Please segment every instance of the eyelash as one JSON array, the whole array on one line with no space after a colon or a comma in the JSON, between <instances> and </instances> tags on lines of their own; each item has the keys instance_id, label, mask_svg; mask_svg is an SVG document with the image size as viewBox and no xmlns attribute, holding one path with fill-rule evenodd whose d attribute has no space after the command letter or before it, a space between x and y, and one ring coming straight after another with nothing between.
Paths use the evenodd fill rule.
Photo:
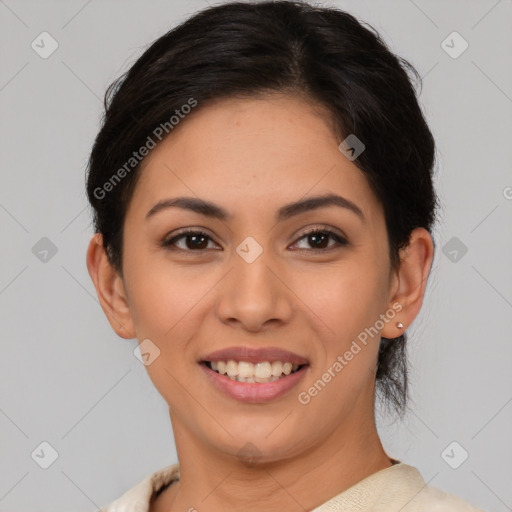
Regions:
<instances>
[{"instance_id":1,"label":"eyelash","mask_svg":"<svg viewBox=\"0 0 512 512\"><path fill-rule=\"evenodd\" d=\"M175 250L187 252L203 252L205 249L192 250L172 247L177 241L188 236L197 235L204 237L210 240L213 240L207 233L201 230L187 230L181 232L169 239L163 241L161 246L169 250ZM314 228L301 234L296 243L310 235L317 234L323 234L327 235L336 241L340 246L344 246L348 245L348 241L337 233L327 228ZM322 253L331 250L334 246L320 249L296 249L301 252L309 252Z\"/></svg>"}]
</instances>

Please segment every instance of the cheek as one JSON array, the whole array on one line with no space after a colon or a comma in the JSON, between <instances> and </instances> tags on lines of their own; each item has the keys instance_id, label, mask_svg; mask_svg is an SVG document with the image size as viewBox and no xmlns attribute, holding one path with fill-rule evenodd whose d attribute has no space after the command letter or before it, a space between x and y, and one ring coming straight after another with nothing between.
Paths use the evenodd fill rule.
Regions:
<instances>
[{"instance_id":1,"label":"cheek","mask_svg":"<svg viewBox=\"0 0 512 512\"><path fill-rule=\"evenodd\" d=\"M156 388L169 403L181 402L176 397L181 395L181 386L185 384L189 376L184 361L192 357L189 353L189 342L194 336L202 322L208 305L205 297L212 284L201 278L196 271L193 276L190 270L169 265L161 265L153 260L149 266L139 266L130 276L130 289L133 300L130 307L138 340L149 339L159 348L159 356L150 364L145 367Z\"/></svg>"},{"instance_id":2,"label":"cheek","mask_svg":"<svg viewBox=\"0 0 512 512\"><path fill-rule=\"evenodd\" d=\"M383 280L377 268L365 264L363 258L329 272L321 293L315 294L310 292L308 304L328 327L319 337L316 354L318 358L317 365L313 366L309 387L302 390L310 400L311 411L316 411L312 416L325 414L326 407L330 408L328 414L339 419L343 417L362 393L370 392L373 387L375 366L377 359L380 337L371 330L385 308L384 295L382 291Z\"/></svg>"},{"instance_id":3,"label":"cheek","mask_svg":"<svg viewBox=\"0 0 512 512\"><path fill-rule=\"evenodd\" d=\"M153 338L160 341L167 335L173 334L173 328L190 307L188 297L194 298L195 283L190 283L186 272L171 264L163 258L157 257L149 251L140 249L144 245L142 240L137 244L135 240L131 243L127 240L125 265L131 314L134 322L138 338Z\"/></svg>"},{"instance_id":4,"label":"cheek","mask_svg":"<svg viewBox=\"0 0 512 512\"><path fill-rule=\"evenodd\" d=\"M309 290L308 306L314 311L329 328L318 337L322 349L318 351L318 364L314 371L313 383L319 380L331 382L322 393L322 397L317 403L326 403L332 400L339 404L349 402L361 393L362 389L370 389L374 380L374 370L377 358L380 337L372 328L386 308L386 279L382 267L376 265L373 257L361 255L353 257L326 270L323 276L316 275L307 280L308 286L317 285ZM303 288L303 294L308 289Z\"/></svg>"},{"instance_id":5,"label":"cheek","mask_svg":"<svg viewBox=\"0 0 512 512\"><path fill-rule=\"evenodd\" d=\"M325 323L330 329L343 338L357 334L358 330L366 328L369 321L373 323L381 312L386 296L385 279L381 270L365 257L361 256L347 259L311 272L304 271L296 282L301 296L306 298L305 302Z\"/></svg>"}]
</instances>

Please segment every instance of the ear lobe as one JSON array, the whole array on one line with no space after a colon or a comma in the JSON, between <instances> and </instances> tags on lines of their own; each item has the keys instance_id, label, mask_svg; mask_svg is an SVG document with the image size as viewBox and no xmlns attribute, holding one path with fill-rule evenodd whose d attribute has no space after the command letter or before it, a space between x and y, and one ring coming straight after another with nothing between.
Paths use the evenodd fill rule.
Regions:
<instances>
[{"instance_id":1,"label":"ear lobe","mask_svg":"<svg viewBox=\"0 0 512 512\"><path fill-rule=\"evenodd\" d=\"M421 309L434 254L434 245L430 234L425 228L417 228L412 232L408 245L400 251L400 265L396 273L397 284L389 305L398 312L393 321L386 324L381 333L382 337L389 338L395 338L403 334L413 321ZM402 328L397 327L398 322L403 324ZM401 305L401 309L397 308L397 303Z\"/></svg>"},{"instance_id":2,"label":"ear lobe","mask_svg":"<svg viewBox=\"0 0 512 512\"><path fill-rule=\"evenodd\" d=\"M122 277L119 274L110 264L105 250L103 246L103 239L101 233L95 233L90 241L87 252L86 261L89 274L93 282L102 308L112 328L121 337L127 339L131 339L136 337L135 331L131 314L129 307Z\"/></svg>"}]
</instances>

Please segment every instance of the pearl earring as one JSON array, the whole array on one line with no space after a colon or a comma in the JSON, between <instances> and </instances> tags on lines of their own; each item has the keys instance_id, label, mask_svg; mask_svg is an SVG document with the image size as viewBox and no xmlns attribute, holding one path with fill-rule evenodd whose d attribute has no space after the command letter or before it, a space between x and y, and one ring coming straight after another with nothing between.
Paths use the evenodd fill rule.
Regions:
<instances>
[{"instance_id":1,"label":"pearl earring","mask_svg":"<svg viewBox=\"0 0 512 512\"><path fill-rule=\"evenodd\" d=\"M402 324L404 323L398 322L397 321L396 326L399 329L403 329L404 325Z\"/></svg>"}]
</instances>

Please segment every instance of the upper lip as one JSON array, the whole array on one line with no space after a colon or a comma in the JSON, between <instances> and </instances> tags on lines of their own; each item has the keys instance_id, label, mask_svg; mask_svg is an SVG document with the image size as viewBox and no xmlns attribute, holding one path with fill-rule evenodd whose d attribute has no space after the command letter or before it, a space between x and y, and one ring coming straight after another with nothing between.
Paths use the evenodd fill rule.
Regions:
<instances>
[{"instance_id":1,"label":"upper lip","mask_svg":"<svg viewBox=\"0 0 512 512\"><path fill-rule=\"evenodd\" d=\"M266 361L271 362L278 361L301 365L310 364L307 359L295 353L275 347L255 348L239 346L235 346L215 351L201 358L199 362L208 361L226 361L230 360L251 362L252 363L264 362Z\"/></svg>"}]
</instances>

